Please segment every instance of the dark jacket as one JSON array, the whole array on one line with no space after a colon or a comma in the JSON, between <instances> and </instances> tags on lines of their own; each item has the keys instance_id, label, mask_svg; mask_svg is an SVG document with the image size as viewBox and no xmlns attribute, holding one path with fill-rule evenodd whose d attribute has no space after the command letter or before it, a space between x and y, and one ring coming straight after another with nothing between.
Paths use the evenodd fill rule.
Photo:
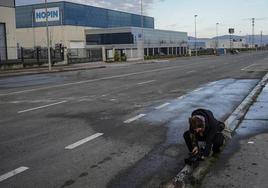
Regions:
<instances>
[{"instance_id":1,"label":"dark jacket","mask_svg":"<svg viewBox=\"0 0 268 188\"><path fill-rule=\"evenodd\" d=\"M209 156L213 142L214 136L215 138L216 133L223 131L225 127L224 123L216 119L211 111L206 109L198 109L192 112L192 116L196 115L200 115L204 117L205 119L205 130L202 137L201 137L194 132L191 127L191 124L190 127L190 131L193 135L193 141L192 139L194 145L198 146L197 143L197 141L201 140L206 142L204 143L206 143L203 155L205 156Z\"/></svg>"}]
</instances>

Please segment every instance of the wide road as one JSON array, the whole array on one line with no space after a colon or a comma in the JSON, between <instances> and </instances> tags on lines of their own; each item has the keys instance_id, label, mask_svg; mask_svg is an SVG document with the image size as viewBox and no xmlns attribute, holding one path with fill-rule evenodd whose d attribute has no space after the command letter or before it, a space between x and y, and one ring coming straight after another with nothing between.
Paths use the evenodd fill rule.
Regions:
<instances>
[{"instance_id":1,"label":"wide road","mask_svg":"<svg viewBox=\"0 0 268 188\"><path fill-rule=\"evenodd\" d=\"M154 63L111 65L104 69L87 70L4 78L0 79L0 187L79 187L101 188L106 187L157 187L162 182L174 176L183 165L183 158L188 154L181 136L187 128L187 118L193 108L204 107L212 109L220 120L225 120L240 103L266 72L264 71L268 60L268 51L265 52L243 53L236 55L179 58L177 59L158 61Z\"/></svg>"}]
</instances>

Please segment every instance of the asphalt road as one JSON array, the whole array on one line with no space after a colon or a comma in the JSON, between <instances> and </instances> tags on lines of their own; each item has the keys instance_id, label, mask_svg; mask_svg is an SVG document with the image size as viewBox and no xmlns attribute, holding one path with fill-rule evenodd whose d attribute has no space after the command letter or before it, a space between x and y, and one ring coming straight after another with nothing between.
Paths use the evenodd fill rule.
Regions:
<instances>
[{"instance_id":1,"label":"asphalt road","mask_svg":"<svg viewBox=\"0 0 268 188\"><path fill-rule=\"evenodd\" d=\"M94 188L107 187L157 187L160 183L169 179L183 166L183 159L187 153L186 148L181 139L181 135L187 128L187 123L181 120L189 116L192 109L196 107L205 107L214 109L217 117L223 120L228 116L250 91L265 72L255 67L267 65L268 52L255 52L229 56L184 58L147 64L134 64L111 66L101 69L65 72L53 74L36 75L5 78L0 80L0 102L1 106L0 123L0 187L90 187ZM180 119L173 119L180 116ZM182 124L178 129L178 124Z\"/></svg>"}]
</instances>

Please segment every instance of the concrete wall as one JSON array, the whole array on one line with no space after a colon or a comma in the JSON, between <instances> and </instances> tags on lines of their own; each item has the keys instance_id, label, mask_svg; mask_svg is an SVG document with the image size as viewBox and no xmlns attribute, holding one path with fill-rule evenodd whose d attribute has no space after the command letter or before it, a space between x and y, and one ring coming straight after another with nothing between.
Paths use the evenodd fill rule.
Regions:
<instances>
[{"instance_id":1,"label":"concrete wall","mask_svg":"<svg viewBox=\"0 0 268 188\"><path fill-rule=\"evenodd\" d=\"M64 45L65 47L70 48L70 44L75 42L79 43L83 42L85 45L85 29L93 29L89 27L75 26L50 26L49 29L51 44L52 47L56 46L54 45L60 43ZM46 31L46 27L38 27L36 28L18 28L16 34L17 32L17 41L21 47L33 48L35 46L47 47Z\"/></svg>"},{"instance_id":2,"label":"concrete wall","mask_svg":"<svg viewBox=\"0 0 268 188\"><path fill-rule=\"evenodd\" d=\"M16 29L15 13L15 9L14 8L4 7L0 7L0 21L1 23L5 23L6 27L6 33L7 49L7 53L8 59L17 59L17 50Z\"/></svg>"}]
</instances>

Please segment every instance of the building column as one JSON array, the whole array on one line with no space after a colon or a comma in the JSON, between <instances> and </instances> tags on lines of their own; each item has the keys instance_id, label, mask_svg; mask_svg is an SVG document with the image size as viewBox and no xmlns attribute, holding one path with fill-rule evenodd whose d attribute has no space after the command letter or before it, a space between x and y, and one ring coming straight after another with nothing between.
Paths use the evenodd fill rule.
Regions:
<instances>
[{"instance_id":1,"label":"building column","mask_svg":"<svg viewBox=\"0 0 268 188\"><path fill-rule=\"evenodd\" d=\"M104 46L102 48L102 61L105 62L106 60L106 50Z\"/></svg>"},{"instance_id":2,"label":"building column","mask_svg":"<svg viewBox=\"0 0 268 188\"><path fill-rule=\"evenodd\" d=\"M133 50L134 49L130 48L130 58L133 58Z\"/></svg>"}]
</instances>

